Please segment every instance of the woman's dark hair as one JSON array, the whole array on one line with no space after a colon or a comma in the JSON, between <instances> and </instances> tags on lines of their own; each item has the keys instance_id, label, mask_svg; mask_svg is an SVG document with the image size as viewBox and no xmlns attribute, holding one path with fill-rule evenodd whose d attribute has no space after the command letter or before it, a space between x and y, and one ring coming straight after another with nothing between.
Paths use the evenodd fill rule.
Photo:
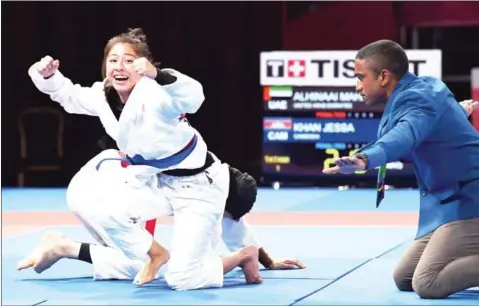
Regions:
<instances>
[{"instance_id":1,"label":"woman's dark hair","mask_svg":"<svg viewBox=\"0 0 479 306\"><path fill-rule=\"evenodd\" d=\"M145 57L150 63L154 64L154 60L149 47L147 43L147 38L142 29L140 28L136 28L134 29L128 29L128 31L117 35L111 38L107 43L104 49L104 55L102 63L102 74L103 80L106 76L106 62L108 55L113 47L117 44L122 43L131 45L136 54L140 57Z\"/></svg>"},{"instance_id":2,"label":"woman's dark hair","mask_svg":"<svg viewBox=\"0 0 479 306\"><path fill-rule=\"evenodd\" d=\"M111 38L107 43L104 49L104 56L102 62L102 68L101 70L103 81L106 77L106 63L108 55L113 47L117 44L129 44L138 56L146 58L151 63L157 67L160 63L155 63L149 47L147 43L147 38L142 29L140 28L133 28L135 29L130 29ZM107 80L104 84L104 89L106 98L117 118L119 117L119 113L115 112L122 112L123 104L119 102L119 98L117 93L112 87L110 83Z\"/></svg>"}]
</instances>

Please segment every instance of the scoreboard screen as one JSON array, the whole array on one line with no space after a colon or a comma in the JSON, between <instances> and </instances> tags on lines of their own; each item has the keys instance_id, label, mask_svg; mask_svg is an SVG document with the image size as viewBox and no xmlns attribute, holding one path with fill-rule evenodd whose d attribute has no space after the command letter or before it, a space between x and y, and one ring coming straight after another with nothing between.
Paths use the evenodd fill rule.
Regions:
<instances>
[{"instance_id":1,"label":"scoreboard screen","mask_svg":"<svg viewBox=\"0 0 479 306\"><path fill-rule=\"evenodd\" d=\"M364 145L377 139L377 129L385 106L369 106L364 103L361 96L355 91L354 58L357 51L316 51L304 52L275 51L261 53L261 84L263 91L263 143L262 170L264 179L277 180L287 177L323 177L322 170L334 166L334 159L344 156L351 156ZM441 77L441 50L406 50L410 63L410 71L418 75ZM387 165L389 177L414 177L413 165L398 161ZM374 169L367 172L359 171L345 177L361 179L367 178L376 179L377 173Z\"/></svg>"},{"instance_id":2,"label":"scoreboard screen","mask_svg":"<svg viewBox=\"0 0 479 306\"><path fill-rule=\"evenodd\" d=\"M263 117L263 175L272 176L276 174L302 176L322 176L322 170L333 167L335 159L344 156L352 156L359 148L375 139L379 120L378 113L362 113L355 119L353 113L335 112L336 118L284 117ZM388 175L412 175L412 169L411 165L396 162L388 164ZM375 171L359 171L354 174L359 174L363 177L376 177Z\"/></svg>"},{"instance_id":3,"label":"scoreboard screen","mask_svg":"<svg viewBox=\"0 0 479 306\"><path fill-rule=\"evenodd\" d=\"M335 111L339 110L344 111L367 111L365 112L377 111L381 112L384 106L367 106L363 101L360 95L354 88L342 87L325 87L321 88L315 87L281 86L264 86L263 91L264 111L292 111L297 113L320 110L323 111Z\"/></svg>"}]
</instances>

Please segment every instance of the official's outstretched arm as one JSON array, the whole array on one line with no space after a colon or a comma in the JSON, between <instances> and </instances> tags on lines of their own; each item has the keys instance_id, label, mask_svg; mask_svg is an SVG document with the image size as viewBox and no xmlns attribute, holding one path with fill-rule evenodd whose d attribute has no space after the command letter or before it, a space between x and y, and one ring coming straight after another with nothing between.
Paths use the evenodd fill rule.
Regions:
<instances>
[{"instance_id":1,"label":"official's outstretched arm","mask_svg":"<svg viewBox=\"0 0 479 306\"><path fill-rule=\"evenodd\" d=\"M394 116L393 120L397 121L394 127L388 132L375 142L375 144L362 151L368 158L368 163L367 168L370 169L377 167L389 162L393 162L403 158L423 141L437 122L438 116L436 104L429 97L425 97L417 93L408 93L403 97L394 102L401 105L393 106Z\"/></svg>"}]
</instances>

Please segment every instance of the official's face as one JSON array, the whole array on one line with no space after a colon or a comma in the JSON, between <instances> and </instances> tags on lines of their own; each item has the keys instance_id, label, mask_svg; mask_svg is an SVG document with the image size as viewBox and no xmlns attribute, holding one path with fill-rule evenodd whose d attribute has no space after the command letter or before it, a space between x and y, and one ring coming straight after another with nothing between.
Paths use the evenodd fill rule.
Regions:
<instances>
[{"instance_id":1,"label":"official's face","mask_svg":"<svg viewBox=\"0 0 479 306\"><path fill-rule=\"evenodd\" d=\"M366 59L355 59L355 73L357 78L356 87L356 91L358 91L367 105L374 105L384 103L387 101L387 93L382 83L384 80L382 74L377 72L373 70L371 65L371 61Z\"/></svg>"}]
</instances>

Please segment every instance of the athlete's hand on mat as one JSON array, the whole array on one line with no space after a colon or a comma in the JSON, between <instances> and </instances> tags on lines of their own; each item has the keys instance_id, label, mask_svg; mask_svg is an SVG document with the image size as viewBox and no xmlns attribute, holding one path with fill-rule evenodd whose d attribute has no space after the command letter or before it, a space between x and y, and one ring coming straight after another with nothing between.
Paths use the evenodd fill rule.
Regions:
<instances>
[{"instance_id":1,"label":"athlete's hand on mat","mask_svg":"<svg viewBox=\"0 0 479 306\"><path fill-rule=\"evenodd\" d=\"M285 270L298 268L301 269L305 269L306 267L305 265L298 260L293 258L286 258L284 259L278 260L274 260L269 269L274 270Z\"/></svg>"},{"instance_id":2,"label":"athlete's hand on mat","mask_svg":"<svg viewBox=\"0 0 479 306\"><path fill-rule=\"evenodd\" d=\"M152 79L155 79L157 75L157 71L156 67L152 64L144 57L143 57L135 60L134 60L133 64L134 70L135 68L136 73L142 76L146 76Z\"/></svg>"},{"instance_id":3,"label":"athlete's hand on mat","mask_svg":"<svg viewBox=\"0 0 479 306\"><path fill-rule=\"evenodd\" d=\"M353 173L356 171L361 170L365 170L366 166L364 160L358 158L353 156L354 157L344 157L336 159L334 162L337 166L326 169L323 169L323 173L326 174L337 174L335 173L349 174Z\"/></svg>"},{"instance_id":4,"label":"athlete's hand on mat","mask_svg":"<svg viewBox=\"0 0 479 306\"><path fill-rule=\"evenodd\" d=\"M55 74L58 69L59 65L59 60L55 60L50 56L44 56L38 63L37 61L36 67L38 71L44 78L48 78L54 74Z\"/></svg>"},{"instance_id":5,"label":"athlete's hand on mat","mask_svg":"<svg viewBox=\"0 0 479 306\"><path fill-rule=\"evenodd\" d=\"M475 107L477 107L479 104L479 102L478 101L474 101L471 99L472 100L467 100L460 102L460 105L466 110L467 116L470 116L472 113Z\"/></svg>"}]
</instances>

